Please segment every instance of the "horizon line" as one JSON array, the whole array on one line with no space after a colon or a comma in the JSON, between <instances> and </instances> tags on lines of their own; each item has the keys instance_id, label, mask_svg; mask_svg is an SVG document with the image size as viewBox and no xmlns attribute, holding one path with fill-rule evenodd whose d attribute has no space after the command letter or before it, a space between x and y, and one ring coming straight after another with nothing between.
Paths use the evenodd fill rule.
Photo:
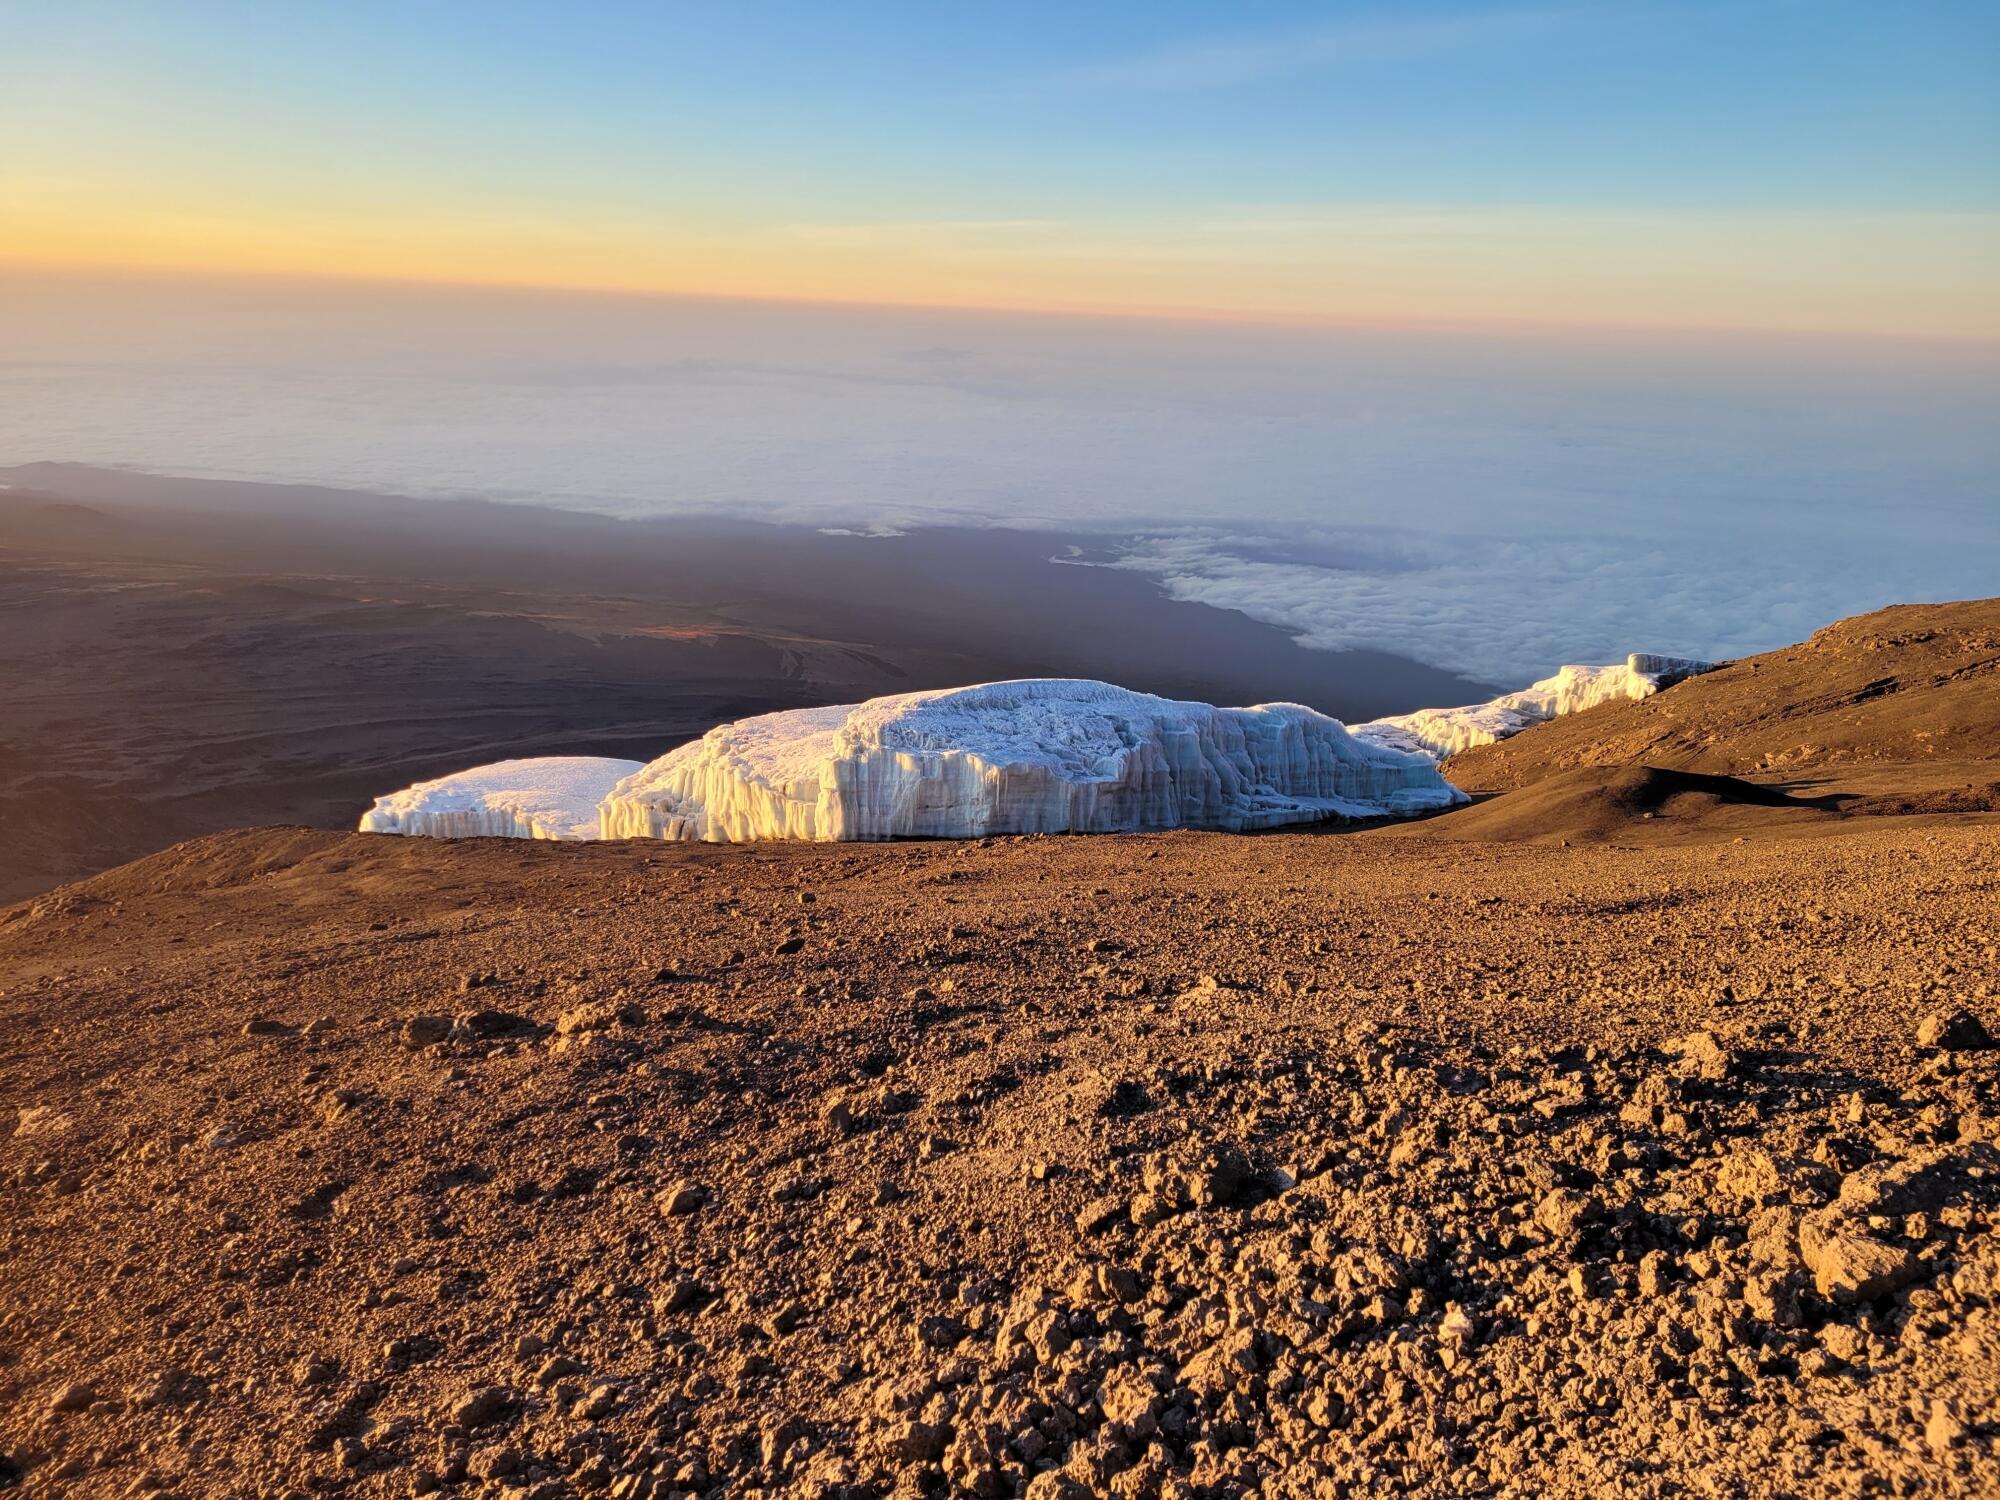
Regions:
<instances>
[{"instance_id":1,"label":"horizon line","mask_svg":"<svg viewBox=\"0 0 2000 1500\"><path fill-rule=\"evenodd\" d=\"M1913 332L1784 324L1739 324L1609 320L1545 320L1499 317L1422 317L1310 311L1254 312L1185 305L1095 306L1026 300L967 302L713 291L642 284L610 284L500 279L477 279L135 262L64 262L0 257L0 275L83 281L192 281L473 293L503 292L536 296L782 307L840 311L869 310L891 313L950 313L980 317L1022 316L1064 321L1138 323L1301 331L1344 329L1422 334L1466 333L1521 337L1634 336L1741 339L1755 338L1904 344L1963 349L2000 348L2000 333Z\"/></svg>"}]
</instances>

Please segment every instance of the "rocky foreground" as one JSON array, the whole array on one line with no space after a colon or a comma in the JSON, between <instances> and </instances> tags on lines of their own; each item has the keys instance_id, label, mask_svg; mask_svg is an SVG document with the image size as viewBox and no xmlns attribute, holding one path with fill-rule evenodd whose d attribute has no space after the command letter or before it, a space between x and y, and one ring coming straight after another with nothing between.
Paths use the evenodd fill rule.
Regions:
<instances>
[{"instance_id":1,"label":"rocky foreground","mask_svg":"<svg viewBox=\"0 0 2000 1500\"><path fill-rule=\"evenodd\" d=\"M455 843L277 830L209 838L0 914L0 1169L0 1472L27 1495L940 1496L1993 1495L2000 1483L2000 872L2000 819L1858 818L1810 836L1581 847L1457 845L1399 835L1057 839L849 848Z\"/></svg>"}]
</instances>

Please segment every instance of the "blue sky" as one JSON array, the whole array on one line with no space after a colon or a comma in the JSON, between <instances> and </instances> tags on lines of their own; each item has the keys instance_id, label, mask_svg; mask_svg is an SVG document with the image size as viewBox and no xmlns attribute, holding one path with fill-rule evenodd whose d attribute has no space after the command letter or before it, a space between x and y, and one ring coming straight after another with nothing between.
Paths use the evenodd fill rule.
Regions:
<instances>
[{"instance_id":1,"label":"blue sky","mask_svg":"<svg viewBox=\"0 0 2000 1500\"><path fill-rule=\"evenodd\" d=\"M468 278L709 290L891 295L900 282L928 301L1089 305L1116 290L1080 262L1179 258L1183 268L1142 278L1150 295L1227 312L1243 265L1212 253L1203 226L1293 224L1277 284L1306 311L1479 304L1484 215L1498 215L1501 240L1568 234L1605 266L1627 254L1634 215L1696 226L1695 279L1727 280L1732 253L1749 269L1718 310L1754 305L1752 289L1817 242L1851 236L1848 265L1819 294L1830 307L1885 284L1976 282L2000 200L2000 5L1742 0L1726 4L1016 4L988 7L879 3L591 4L13 1L0 73L0 183L20 205L15 258L253 269L397 273L396 240L414 276L468 261ZM1396 288L1364 254L1347 309L1327 259L1369 233L1352 215L1385 207L1450 213L1461 245L1422 287ZM1550 291L1522 284L1490 295L1496 317L1548 302ZM1703 321L1696 286L1667 296L1660 321ZM922 242L866 237L868 226L938 226ZM488 264L467 246L483 236L517 252ZM1621 294L1644 322L1646 274Z\"/></svg>"}]
</instances>

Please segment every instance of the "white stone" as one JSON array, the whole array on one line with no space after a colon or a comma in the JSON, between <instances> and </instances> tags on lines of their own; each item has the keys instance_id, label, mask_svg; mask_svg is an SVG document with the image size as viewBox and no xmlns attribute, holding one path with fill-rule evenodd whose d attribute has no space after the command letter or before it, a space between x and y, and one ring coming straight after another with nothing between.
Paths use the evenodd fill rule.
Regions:
<instances>
[{"instance_id":1,"label":"white stone","mask_svg":"<svg viewBox=\"0 0 2000 1500\"><path fill-rule=\"evenodd\" d=\"M1467 799L1439 775L1431 759L1357 741L1338 721L1294 703L1235 709L1165 699L1083 679L1029 679L878 698L861 704L786 711L723 725L643 768L611 789L601 808L602 835L734 842L767 839L832 841L1035 832L1108 832L1185 827L1239 831L1327 820L1406 816L1454 806Z\"/></svg>"},{"instance_id":2,"label":"white stone","mask_svg":"<svg viewBox=\"0 0 2000 1500\"><path fill-rule=\"evenodd\" d=\"M1534 725L1610 702L1645 698L1690 676L1713 670L1714 663L1635 652L1622 664L1595 666L1567 665L1526 689L1478 704L1416 711L1352 726L1352 734L1366 742L1440 760L1462 751L1501 740Z\"/></svg>"},{"instance_id":3,"label":"white stone","mask_svg":"<svg viewBox=\"0 0 2000 1500\"><path fill-rule=\"evenodd\" d=\"M643 763L625 759L590 757L534 757L500 762L424 782L380 798L360 820L360 831L438 837L503 837L586 841L598 837L598 805L615 784L643 768Z\"/></svg>"}]
</instances>

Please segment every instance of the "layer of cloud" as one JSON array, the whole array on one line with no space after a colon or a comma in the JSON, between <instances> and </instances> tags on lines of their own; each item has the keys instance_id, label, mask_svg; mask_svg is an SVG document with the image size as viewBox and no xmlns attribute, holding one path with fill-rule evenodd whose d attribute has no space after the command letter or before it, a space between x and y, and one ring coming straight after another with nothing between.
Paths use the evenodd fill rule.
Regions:
<instances>
[{"instance_id":1,"label":"layer of cloud","mask_svg":"<svg viewBox=\"0 0 2000 1500\"><path fill-rule=\"evenodd\" d=\"M1113 565L1155 575L1173 598L1235 610L1280 627L1309 647L1330 650L1373 649L1403 654L1501 688L1517 688L1565 663L1605 664L1636 650L1719 659L1757 652L1800 638L1839 615L1910 599L1975 591L1982 585L1965 570L1938 570L1935 559L1884 568L1862 551L1802 545L1787 555L1749 554L1726 534L1638 544L1609 535L1538 538L1532 541L1459 538L1454 548L1422 547L1428 539L1412 534L1410 542L1431 555L1404 568L1337 568L1270 560L1283 539L1256 539L1257 556L1242 556L1243 537L1188 533L1135 539Z\"/></svg>"},{"instance_id":2,"label":"layer of cloud","mask_svg":"<svg viewBox=\"0 0 2000 1500\"><path fill-rule=\"evenodd\" d=\"M1896 599L1989 593L2000 574L2000 445L1989 416L2000 396L2000 354L1970 346L1592 338L1557 341L1346 330L1290 331L741 305L237 286L225 290L90 283L0 302L0 463L55 459L432 495L471 495L625 514L723 513L873 533L937 524L1025 526L1098 535L1091 553L1149 573L1176 596L1252 613L1327 649L1373 646L1513 686L1565 660L1609 660L1635 649L1716 656L1776 646L1840 615Z\"/></svg>"}]
</instances>

